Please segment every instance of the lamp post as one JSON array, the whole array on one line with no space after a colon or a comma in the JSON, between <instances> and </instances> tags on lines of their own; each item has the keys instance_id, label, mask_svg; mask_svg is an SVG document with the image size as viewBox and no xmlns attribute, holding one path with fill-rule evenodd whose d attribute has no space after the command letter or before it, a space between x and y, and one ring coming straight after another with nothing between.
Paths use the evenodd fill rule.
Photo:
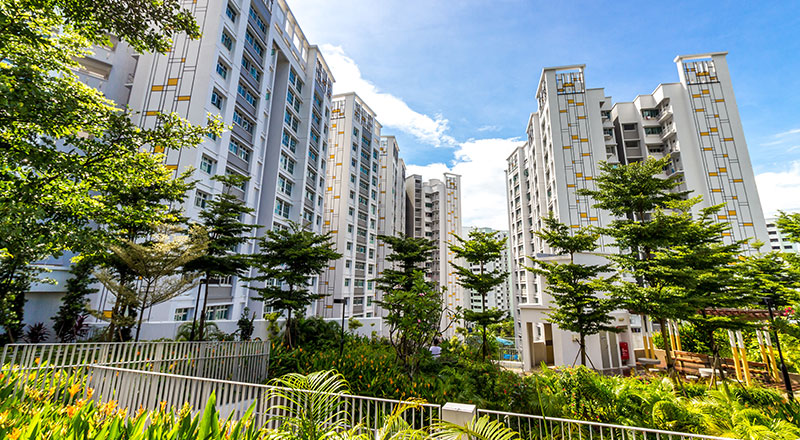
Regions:
<instances>
[{"instance_id":1,"label":"lamp post","mask_svg":"<svg viewBox=\"0 0 800 440\"><path fill-rule=\"evenodd\" d=\"M348 303L348 298L338 298L333 299L333 304L342 304L341 308L342 312L341 317L341 323L340 344L340 355L339 360L341 365L341 360L343 355L344 341L344 327L345 309Z\"/></svg>"},{"instance_id":2,"label":"lamp post","mask_svg":"<svg viewBox=\"0 0 800 440\"><path fill-rule=\"evenodd\" d=\"M779 357L781 364L781 369L786 391L790 401L794 400L793 392L789 373L783 358L777 331L774 325L774 317L772 307L772 298L768 297L764 297L762 302L766 305L768 309L770 320L770 324L772 328L775 340L775 345L778 351Z\"/></svg>"}]
</instances>

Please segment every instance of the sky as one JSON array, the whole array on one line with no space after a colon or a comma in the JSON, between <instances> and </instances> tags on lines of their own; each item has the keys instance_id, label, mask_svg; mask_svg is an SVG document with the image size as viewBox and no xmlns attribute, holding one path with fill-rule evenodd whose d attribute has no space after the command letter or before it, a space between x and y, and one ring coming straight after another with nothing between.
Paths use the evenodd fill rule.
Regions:
<instances>
[{"instance_id":1,"label":"sky","mask_svg":"<svg viewBox=\"0 0 800 440\"><path fill-rule=\"evenodd\" d=\"M603 87L614 102L632 101L638 94L651 93L659 83L678 82L675 55L728 51L728 63L764 211L768 217L780 210L800 210L800 56L800 1L634 2L487 0L287 0L310 43L320 46L335 79L334 93L357 92L377 114L384 135L396 135L409 174L420 174L427 178L440 177L446 170L462 175L463 225L507 229L504 172L508 155L523 142L530 112L536 111L534 92L543 67L585 63L587 87Z\"/></svg>"}]
</instances>

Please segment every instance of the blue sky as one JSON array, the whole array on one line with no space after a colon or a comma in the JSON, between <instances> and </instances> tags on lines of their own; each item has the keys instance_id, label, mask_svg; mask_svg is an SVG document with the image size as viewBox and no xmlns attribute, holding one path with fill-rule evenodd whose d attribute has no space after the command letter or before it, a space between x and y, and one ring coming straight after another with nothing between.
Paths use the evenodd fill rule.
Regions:
<instances>
[{"instance_id":1,"label":"blue sky","mask_svg":"<svg viewBox=\"0 0 800 440\"><path fill-rule=\"evenodd\" d=\"M529 114L536 109L533 92L543 67L585 62L588 87L603 87L615 102L632 100L639 93L650 93L659 83L678 81L673 59L676 55L726 50L736 96L765 210L800 209L800 44L800 1L770 2L596 2L592 1L550 2L506 0L487 1L289 0L291 7L310 42L322 46L337 82L336 92L357 91L377 112L386 134L395 134L411 171L433 176L447 169L462 173L465 190L475 188L473 199L464 194L465 223L502 227L505 222L502 171L505 158L522 139Z\"/></svg>"}]
</instances>

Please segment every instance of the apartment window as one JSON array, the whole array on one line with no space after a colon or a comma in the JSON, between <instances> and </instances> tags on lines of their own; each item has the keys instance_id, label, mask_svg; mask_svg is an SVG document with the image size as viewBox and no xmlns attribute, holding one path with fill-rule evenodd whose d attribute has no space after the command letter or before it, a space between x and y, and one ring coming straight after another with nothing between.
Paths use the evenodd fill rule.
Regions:
<instances>
[{"instance_id":1,"label":"apartment window","mask_svg":"<svg viewBox=\"0 0 800 440\"><path fill-rule=\"evenodd\" d=\"M206 308L206 320L210 321L221 320L226 320L230 319L231 305L211 305Z\"/></svg>"},{"instance_id":2,"label":"apartment window","mask_svg":"<svg viewBox=\"0 0 800 440\"><path fill-rule=\"evenodd\" d=\"M351 206L349 209L348 207L348 215L349 217L353 217L355 211L354 210Z\"/></svg>"},{"instance_id":3,"label":"apartment window","mask_svg":"<svg viewBox=\"0 0 800 440\"><path fill-rule=\"evenodd\" d=\"M250 91L247 87L240 83L237 88L238 94L244 98L248 103L254 107L257 107L257 99Z\"/></svg>"},{"instance_id":4,"label":"apartment window","mask_svg":"<svg viewBox=\"0 0 800 440\"><path fill-rule=\"evenodd\" d=\"M352 264L351 260L346 260L345 263L345 267L348 269L350 269L352 265Z\"/></svg>"},{"instance_id":5,"label":"apartment window","mask_svg":"<svg viewBox=\"0 0 800 440\"><path fill-rule=\"evenodd\" d=\"M213 175L215 170L216 165L216 161L212 159L207 156L203 155L201 159L200 170L208 174Z\"/></svg>"},{"instance_id":6,"label":"apartment window","mask_svg":"<svg viewBox=\"0 0 800 440\"><path fill-rule=\"evenodd\" d=\"M353 128L353 135L357 137L359 136L359 130L357 128ZM355 146L355 143L354 144Z\"/></svg>"},{"instance_id":7,"label":"apartment window","mask_svg":"<svg viewBox=\"0 0 800 440\"><path fill-rule=\"evenodd\" d=\"M353 231L353 225L347 225L347 229L348 233L352 233Z\"/></svg>"},{"instance_id":8,"label":"apartment window","mask_svg":"<svg viewBox=\"0 0 800 440\"><path fill-rule=\"evenodd\" d=\"M355 193L354 191L350 191L350 192L349 196L351 200L354 200L355 198Z\"/></svg>"},{"instance_id":9,"label":"apartment window","mask_svg":"<svg viewBox=\"0 0 800 440\"><path fill-rule=\"evenodd\" d=\"M276 199L275 214L281 216L285 218L289 218L291 206L292 205L280 199Z\"/></svg>"},{"instance_id":10,"label":"apartment window","mask_svg":"<svg viewBox=\"0 0 800 440\"><path fill-rule=\"evenodd\" d=\"M244 57L242 57L241 65L243 70L247 71L250 75L256 82L260 82L260 73L256 66Z\"/></svg>"},{"instance_id":11,"label":"apartment window","mask_svg":"<svg viewBox=\"0 0 800 440\"><path fill-rule=\"evenodd\" d=\"M232 139L229 145L229 151L244 161L249 163L250 155L251 154L249 149L245 147L237 141Z\"/></svg>"},{"instance_id":12,"label":"apartment window","mask_svg":"<svg viewBox=\"0 0 800 440\"><path fill-rule=\"evenodd\" d=\"M278 181L278 188L280 191L288 196L292 196L293 183L282 176L279 176Z\"/></svg>"},{"instance_id":13,"label":"apartment window","mask_svg":"<svg viewBox=\"0 0 800 440\"><path fill-rule=\"evenodd\" d=\"M367 288L368 290L372 290L373 288L373 283L375 283L371 280L367 282Z\"/></svg>"},{"instance_id":14,"label":"apartment window","mask_svg":"<svg viewBox=\"0 0 800 440\"><path fill-rule=\"evenodd\" d=\"M356 270L365 270L365 263L361 262L356 262L355 267Z\"/></svg>"},{"instance_id":15,"label":"apartment window","mask_svg":"<svg viewBox=\"0 0 800 440\"><path fill-rule=\"evenodd\" d=\"M366 247L362 245L358 245L356 248L356 252L361 253L365 253L366 251Z\"/></svg>"},{"instance_id":16,"label":"apartment window","mask_svg":"<svg viewBox=\"0 0 800 440\"><path fill-rule=\"evenodd\" d=\"M217 73L224 79L228 78L227 77L228 71L228 67L220 61L218 61L216 68Z\"/></svg>"},{"instance_id":17,"label":"apartment window","mask_svg":"<svg viewBox=\"0 0 800 440\"><path fill-rule=\"evenodd\" d=\"M236 109L233 114L233 122L240 126L247 132L250 134L252 134L254 128L253 123L239 113Z\"/></svg>"},{"instance_id":18,"label":"apartment window","mask_svg":"<svg viewBox=\"0 0 800 440\"><path fill-rule=\"evenodd\" d=\"M361 280L358 279L354 280L354 287L359 288L363 288L365 283L364 280Z\"/></svg>"},{"instance_id":19,"label":"apartment window","mask_svg":"<svg viewBox=\"0 0 800 440\"><path fill-rule=\"evenodd\" d=\"M368 253L368 258L372 259L373 257L374 259L374 250L372 249L370 249Z\"/></svg>"},{"instance_id":20,"label":"apartment window","mask_svg":"<svg viewBox=\"0 0 800 440\"><path fill-rule=\"evenodd\" d=\"M230 51L232 49L233 41L232 37L226 32L224 30L221 36L221 42L224 47Z\"/></svg>"},{"instance_id":21,"label":"apartment window","mask_svg":"<svg viewBox=\"0 0 800 440\"><path fill-rule=\"evenodd\" d=\"M255 21L256 25L262 32L266 34L267 32L267 27L263 20L261 18L259 14L251 7L249 11L249 14L251 18Z\"/></svg>"},{"instance_id":22,"label":"apartment window","mask_svg":"<svg viewBox=\"0 0 800 440\"><path fill-rule=\"evenodd\" d=\"M238 14L229 3L226 7L226 12L225 10L226 15L231 21L235 23L237 19L238 15Z\"/></svg>"},{"instance_id":23,"label":"apartment window","mask_svg":"<svg viewBox=\"0 0 800 440\"><path fill-rule=\"evenodd\" d=\"M286 155L285 154L281 154L280 161L281 168L288 172L288 173L293 174L295 165L295 161L290 158Z\"/></svg>"},{"instance_id":24,"label":"apartment window","mask_svg":"<svg viewBox=\"0 0 800 440\"><path fill-rule=\"evenodd\" d=\"M350 249L351 251L353 246L352 242L347 242L346 245L346 250L350 251Z\"/></svg>"},{"instance_id":25,"label":"apartment window","mask_svg":"<svg viewBox=\"0 0 800 440\"><path fill-rule=\"evenodd\" d=\"M345 278L344 281L344 285L345 287L349 287L350 285L350 280L349 278Z\"/></svg>"},{"instance_id":26,"label":"apartment window","mask_svg":"<svg viewBox=\"0 0 800 440\"><path fill-rule=\"evenodd\" d=\"M211 102L216 108L221 109L222 107L223 99L224 99L221 95L217 90L213 90L211 96Z\"/></svg>"},{"instance_id":27,"label":"apartment window","mask_svg":"<svg viewBox=\"0 0 800 440\"><path fill-rule=\"evenodd\" d=\"M355 142L353 142L352 146L352 150L353 152L357 152L358 148L358 144Z\"/></svg>"},{"instance_id":28,"label":"apartment window","mask_svg":"<svg viewBox=\"0 0 800 440\"><path fill-rule=\"evenodd\" d=\"M250 45L253 49L259 56L263 56L263 52L264 50L262 46L257 42L256 41L254 36L248 31L245 35L245 39L248 45Z\"/></svg>"},{"instance_id":29,"label":"apartment window","mask_svg":"<svg viewBox=\"0 0 800 440\"><path fill-rule=\"evenodd\" d=\"M368 296L366 305L369 307L370 306L372 306L373 298L372 296Z\"/></svg>"},{"instance_id":30,"label":"apartment window","mask_svg":"<svg viewBox=\"0 0 800 440\"><path fill-rule=\"evenodd\" d=\"M355 183L356 181L356 176L355 174L351 174L350 179L351 183Z\"/></svg>"},{"instance_id":31,"label":"apartment window","mask_svg":"<svg viewBox=\"0 0 800 440\"><path fill-rule=\"evenodd\" d=\"M197 190L194 205L202 209L205 209L208 203L210 198L209 194L199 190Z\"/></svg>"},{"instance_id":32,"label":"apartment window","mask_svg":"<svg viewBox=\"0 0 800 440\"><path fill-rule=\"evenodd\" d=\"M657 135L662 133L662 127L658 126L654 127L644 127L645 134L652 135Z\"/></svg>"},{"instance_id":33,"label":"apartment window","mask_svg":"<svg viewBox=\"0 0 800 440\"><path fill-rule=\"evenodd\" d=\"M623 130L627 131L636 130L636 125L634 124L623 124Z\"/></svg>"},{"instance_id":34,"label":"apartment window","mask_svg":"<svg viewBox=\"0 0 800 440\"><path fill-rule=\"evenodd\" d=\"M309 150L308 155L312 163L316 163L318 158L318 157L317 153L316 153L311 150Z\"/></svg>"},{"instance_id":35,"label":"apartment window","mask_svg":"<svg viewBox=\"0 0 800 440\"><path fill-rule=\"evenodd\" d=\"M175 311L173 320L176 321L188 321L189 317L194 315L193 314L193 308L177 308Z\"/></svg>"},{"instance_id":36,"label":"apartment window","mask_svg":"<svg viewBox=\"0 0 800 440\"><path fill-rule=\"evenodd\" d=\"M357 297L359 298L354 298L353 304L356 305L360 306L363 305L363 298L361 297Z\"/></svg>"},{"instance_id":37,"label":"apartment window","mask_svg":"<svg viewBox=\"0 0 800 440\"><path fill-rule=\"evenodd\" d=\"M294 70L292 69L291 68L289 75L289 82L294 85L296 82L296 78L297 76Z\"/></svg>"}]
</instances>

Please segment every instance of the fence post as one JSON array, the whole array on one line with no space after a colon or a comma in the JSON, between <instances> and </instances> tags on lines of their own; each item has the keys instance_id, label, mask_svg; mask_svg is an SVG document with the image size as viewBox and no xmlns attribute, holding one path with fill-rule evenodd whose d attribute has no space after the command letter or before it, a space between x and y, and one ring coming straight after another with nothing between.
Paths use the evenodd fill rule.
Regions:
<instances>
[{"instance_id":1,"label":"fence post","mask_svg":"<svg viewBox=\"0 0 800 440\"><path fill-rule=\"evenodd\" d=\"M441 416L442 421L449 422L461 426L465 425L472 421L477 414L477 405L448 402L442 407Z\"/></svg>"}]
</instances>

